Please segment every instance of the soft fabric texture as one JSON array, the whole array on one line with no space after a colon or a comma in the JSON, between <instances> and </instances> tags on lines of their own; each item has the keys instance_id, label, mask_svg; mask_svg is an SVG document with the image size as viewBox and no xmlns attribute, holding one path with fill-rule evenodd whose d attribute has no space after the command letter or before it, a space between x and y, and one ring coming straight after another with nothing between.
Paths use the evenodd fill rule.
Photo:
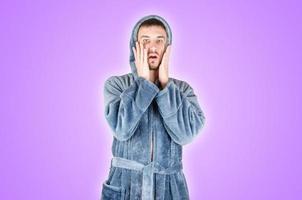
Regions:
<instances>
[{"instance_id":1,"label":"soft fabric texture","mask_svg":"<svg viewBox=\"0 0 302 200\"><path fill-rule=\"evenodd\" d=\"M108 179L103 182L102 189L101 199L104 200L112 199L117 200L140 200L138 199L149 200L153 199L160 200L185 200L189 199L189 193L186 180L182 170L182 146L191 142L200 132L205 122L205 116L199 105L197 98L192 88L187 82L169 77L168 83L164 89L160 90L159 82L154 83L138 76L136 70L132 48L135 44L139 25L144 21L151 18L155 18L161 21L165 26L168 36L168 44L172 44L172 32L167 22L161 17L157 15L149 15L144 17L136 23L133 29L130 41L130 59L131 73L119 76L111 76L105 82L104 89L105 117L112 130L113 137L112 152L113 156L110 167ZM151 146L153 143L153 156L151 159Z\"/></svg>"}]
</instances>

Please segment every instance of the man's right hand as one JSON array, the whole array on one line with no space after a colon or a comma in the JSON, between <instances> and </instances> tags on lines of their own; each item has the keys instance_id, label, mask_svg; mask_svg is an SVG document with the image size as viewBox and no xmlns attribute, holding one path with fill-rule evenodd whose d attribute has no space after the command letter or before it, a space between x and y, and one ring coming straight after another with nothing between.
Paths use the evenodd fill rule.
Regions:
<instances>
[{"instance_id":1,"label":"man's right hand","mask_svg":"<svg viewBox=\"0 0 302 200\"><path fill-rule=\"evenodd\" d=\"M138 75L139 76L144 78L150 81L150 75L149 66L148 62L147 49L145 49L141 43L136 42L136 48L132 47L132 49L134 53L135 59L135 63Z\"/></svg>"}]
</instances>

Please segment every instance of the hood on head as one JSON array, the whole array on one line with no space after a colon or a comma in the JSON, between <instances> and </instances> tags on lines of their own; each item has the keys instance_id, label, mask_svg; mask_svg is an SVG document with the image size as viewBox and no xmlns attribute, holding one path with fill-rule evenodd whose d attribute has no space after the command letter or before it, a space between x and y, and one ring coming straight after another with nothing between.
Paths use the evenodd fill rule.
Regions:
<instances>
[{"instance_id":1,"label":"hood on head","mask_svg":"<svg viewBox=\"0 0 302 200\"><path fill-rule=\"evenodd\" d=\"M154 18L152 19L156 19L160 21L164 24L167 34L167 45L173 44L172 43L172 34L171 29L169 25L161 16L155 15L147 15L139 20L135 25L133 28L130 41L130 64L132 73L136 79L138 76L135 64L135 59L132 47L135 47L135 43L137 40L137 36L138 30L141 24L145 21Z\"/></svg>"}]
</instances>

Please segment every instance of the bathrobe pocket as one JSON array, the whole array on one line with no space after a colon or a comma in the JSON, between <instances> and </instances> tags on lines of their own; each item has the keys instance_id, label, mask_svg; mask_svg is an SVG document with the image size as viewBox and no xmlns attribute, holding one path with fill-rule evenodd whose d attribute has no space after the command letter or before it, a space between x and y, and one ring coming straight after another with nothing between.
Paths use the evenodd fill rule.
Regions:
<instances>
[{"instance_id":1,"label":"bathrobe pocket","mask_svg":"<svg viewBox=\"0 0 302 200\"><path fill-rule=\"evenodd\" d=\"M101 200L124 200L124 189L122 187L116 186L115 186L108 184L108 181L106 181L103 183L102 194Z\"/></svg>"}]
</instances>

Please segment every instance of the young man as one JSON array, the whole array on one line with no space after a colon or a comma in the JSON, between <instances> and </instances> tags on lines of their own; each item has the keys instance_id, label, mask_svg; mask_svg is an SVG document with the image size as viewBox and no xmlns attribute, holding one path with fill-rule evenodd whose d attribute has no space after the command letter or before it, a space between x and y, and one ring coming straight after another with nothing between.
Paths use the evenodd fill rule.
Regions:
<instances>
[{"instance_id":1,"label":"young man","mask_svg":"<svg viewBox=\"0 0 302 200\"><path fill-rule=\"evenodd\" d=\"M148 15L139 20L134 26L130 41L130 64L132 72L121 76L112 76L107 79L104 86L105 116L112 130L113 138L112 151L113 155L108 179L103 184L101 199L105 200L109 199L136 200L140 199L147 200L164 200L168 199L181 200L189 199L189 193L185 177L182 170L182 146L191 142L200 131L205 121L205 116L198 103L197 98L188 82L169 77L168 70L168 63L172 41L172 33L169 25L163 18L157 15Z\"/></svg>"}]
</instances>

